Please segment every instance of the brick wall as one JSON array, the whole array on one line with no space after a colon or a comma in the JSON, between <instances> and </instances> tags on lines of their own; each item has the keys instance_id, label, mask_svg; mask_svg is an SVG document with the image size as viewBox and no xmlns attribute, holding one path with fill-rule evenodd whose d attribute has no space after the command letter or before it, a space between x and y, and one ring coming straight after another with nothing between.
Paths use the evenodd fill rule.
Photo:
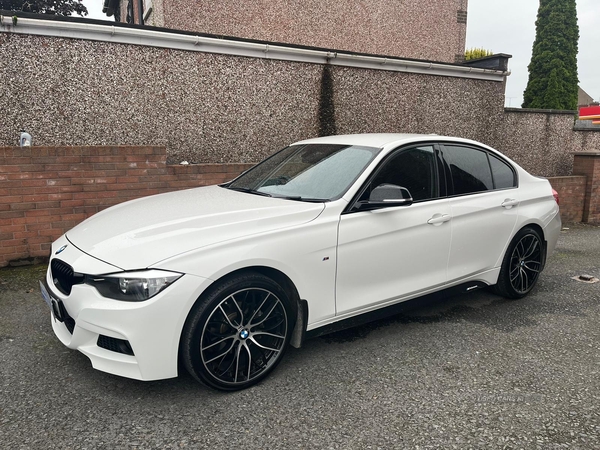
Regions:
<instances>
[{"instance_id":1,"label":"brick wall","mask_svg":"<svg viewBox=\"0 0 600 450\"><path fill-rule=\"evenodd\" d=\"M585 152L574 154L573 173L577 175L584 175L587 179L585 190L585 200L583 210L583 222L596 223L600 224L600 151L594 151L590 152Z\"/></svg>"},{"instance_id":2,"label":"brick wall","mask_svg":"<svg viewBox=\"0 0 600 450\"><path fill-rule=\"evenodd\" d=\"M561 218L563 223L573 223L582 222L586 189L586 176L565 176L563 177L556 177L548 178L552 186L558 193L560 201L560 210Z\"/></svg>"},{"instance_id":3,"label":"brick wall","mask_svg":"<svg viewBox=\"0 0 600 450\"><path fill-rule=\"evenodd\" d=\"M0 267L26 259L45 259L49 254L51 242L86 218L105 208L134 198L176 190L220 183L232 179L252 164L222 164L166 165L166 147L140 146L84 146L80 147L0 147ZM574 169L576 176L550 178L551 185L559 192L562 219L564 223L586 221L600 224L600 151L575 155Z\"/></svg>"},{"instance_id":4,"label":"brick wall","mask_svg":"<svg viewBox=\"0 0 600 450\"><path fill-rule=\"evenodd\" d=\"M166 151L165 147L107 146L87 146L83 147L32 147L28 148L0 147L0 267L8 265L10 261L32 258L45 258L49 254L51 242L84 219L105 208L134 198L176 190L220 183L232 179L252 164L201 164L185 166L171 166L166 164Z\"/></svg>"}]
</instances>

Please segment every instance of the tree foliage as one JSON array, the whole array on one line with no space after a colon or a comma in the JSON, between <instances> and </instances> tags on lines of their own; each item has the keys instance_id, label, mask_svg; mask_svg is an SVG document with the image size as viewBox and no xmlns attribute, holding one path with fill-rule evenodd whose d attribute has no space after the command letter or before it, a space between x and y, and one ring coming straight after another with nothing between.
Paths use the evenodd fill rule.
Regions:
<instances>
[{"instance_id":1,"label":"tree foliage","mask_svg":"<svg viewBox=\"0 0 600 450\"><path fill-rule=\"evenodd\" d=\"M47 14L69 16L75 13L81 16L84 16L88 14L87 8L80 2L83 0L0 0L0 10L19 11L42 14Z\"/></svg>"},{"instance_id":2,"label":"tree foliage","mask_svg":"<svg viewBox=\"0 0 600 450\"><path fill-rule=\"evenodd\" d=\"M579 30L577 21L576 0L540 0L540 4L536 24L536 37L533 47L532 57L529 67L529 79L524 95L523 108L555 109L572 110L577 109L578 86L577 61Z\"/></svg>"}]
</instances>

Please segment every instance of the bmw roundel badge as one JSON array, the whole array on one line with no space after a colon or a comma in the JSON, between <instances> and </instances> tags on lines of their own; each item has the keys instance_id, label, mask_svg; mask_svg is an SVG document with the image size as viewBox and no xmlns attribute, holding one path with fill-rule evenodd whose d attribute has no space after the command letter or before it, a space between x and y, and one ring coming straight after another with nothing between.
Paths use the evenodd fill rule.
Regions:
<instances>
[{"instance_id":1,"label":"bmw roundel badge","mask_svg":"<svg viewBox=\"0 0 600 450\"><path fill-rule=\"evenodd\" d=\"M66 245L64 245L55 252L55 255L57 255L64 251L66 248L68 244Z\"/></svg>"}]
</instances>

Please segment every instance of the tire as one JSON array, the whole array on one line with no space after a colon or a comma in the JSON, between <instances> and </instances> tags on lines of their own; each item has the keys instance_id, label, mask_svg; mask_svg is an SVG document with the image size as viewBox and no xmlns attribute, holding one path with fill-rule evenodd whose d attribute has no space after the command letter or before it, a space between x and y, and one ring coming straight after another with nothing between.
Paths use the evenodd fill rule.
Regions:
<instances>
[{"instance_id":1,"label":"tire","mask_svg":"<svg viewBox=\"0 0 600 450\"><path fill-rule=\"evenodd\" d=\"M494 292L504 297L512 299L518 299L524 297L533 289L537 282L540 274L543 268L545 257L545 251L544 240L540 234L536 229L529 227L525 227L516 234L508 248L503 260L497 284L493 288Z\"/></svg>"},{"instance_id":2,"label":"tire","mask_svg":"<svg viewBox=\"0 0 600 450\"><path fill-rule=\"evenodd\" d=\"M181 344L181 356L186 369L199 381L209 386L220 390L231 391L245 389L264 379L280 362L288 346L296 318L297 304L280 285L270 278L255 272L246 272L218 282L199 298L189 315L183 330Z\"/></svg>"}]
</instances>

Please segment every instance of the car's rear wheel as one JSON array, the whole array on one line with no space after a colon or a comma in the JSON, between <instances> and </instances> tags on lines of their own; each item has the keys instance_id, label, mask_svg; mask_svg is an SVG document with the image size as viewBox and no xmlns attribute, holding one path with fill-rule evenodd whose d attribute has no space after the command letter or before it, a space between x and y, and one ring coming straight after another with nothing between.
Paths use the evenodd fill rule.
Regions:
<instances>
[{"instance_id":1,"label":"car's rear wheel","mask_svg":"<svg viewBox=\"0 0 600 450\"><path fill-rule=\"evenodd\" d=\"M536 229L529 227L525 227L517 233L510 244L503 260L499 277L498 282L495 287L495 292L505 297L515 299L521 298L528 294L534 287L538 281L539 275L543 267L544 257L544 242L540 234Z\"/></svg>"},{"instance_id":2,"label":"car's rear wheel","mask_svg":"<svg viewBox=\"0 0 600 450\"><path fill-rule=\"evenodd\" d=\"M239 275L220 282L199 299L189 316L183 331L181 351L184 364L189 372L198 380L212 387L223 390L237 390L246 388L257 383L269 374L281 360L289 342L295 319L295 305L282 287L271 279L261 274L252 272Z\"/></svg>"}]
</instances>

